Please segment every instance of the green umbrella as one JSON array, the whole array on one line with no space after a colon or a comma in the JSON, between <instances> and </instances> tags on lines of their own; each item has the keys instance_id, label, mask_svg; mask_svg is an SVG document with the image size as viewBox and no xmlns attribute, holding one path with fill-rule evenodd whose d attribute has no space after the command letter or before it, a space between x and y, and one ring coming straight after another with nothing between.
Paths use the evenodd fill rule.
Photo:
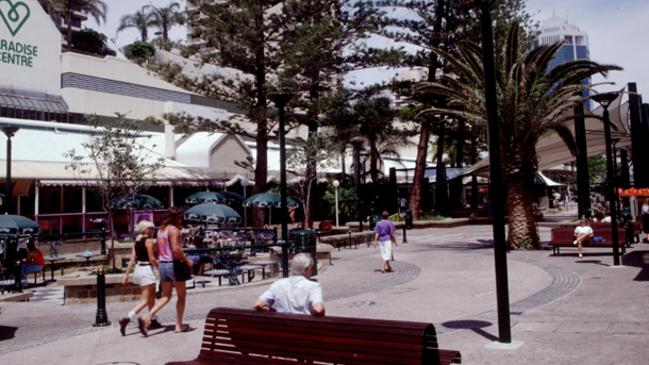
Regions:
<instances>
[{"instance_id":1,"label":"green umbrella","mask_svg":"<svg viewBox=\"0 0 649 365\"><path fill-rule=\"evenodd\" d=\"M251 206L263 208L269 207L274 207L278 208L281 207L281 195L269 192L265 192L252 195L243 202L243 207L249 207ZM287 206L298 206L299 204L297 201L287 196Z\"/></svg>"},{"instance_id":2,"label":"green umbrella","mask_svg":"<svg viewBox=\"0 0 649 365\"><path fill-rule=\"evenodd\" d=\"M144 194L128 194L121 196L114 199L110 202L111 207L122 210L133 209L137 210L141 210L164 209L164 206L162 202L156 198L152 196Z\"/></svg>"},{"instance_id":3,"label":"green umbrella","mask_svg":"<svg viewBox=\"0 0 649 365\"><path fill-rule=\"evenodd\" d=\"M206 191L201 191L191 195L185 199L185 203L189 204L212 203L226 203L228 200L224 195L218 192Z\"/></svg>"},{"instance_id":4,"label":"green umbrella","mask_svg":"<svg viewBox=\"0 0 649 365\"><path fill-rule=\"evenodd\" d=\"M233 209L227 205L212 203L203 203L187 209L184 214L184 219L188 221L192 221L204 223L228 224L237 224L241 222L241 216Z\"/></svg>"},{"instance_id":5,"label":"green umbrella","mask_svg":"<svg viewBox=\"0 0 649 365\"><path fill-rule=\"evenodd\" d=\"M14 234L12 233L25 234L34 234L38 233L39 229L38 224L34 221L30 219L23 216L17 215L12 215L7 214L3 215L0 215L0 233L7 233Z\"/></svg>"}]
</instances>

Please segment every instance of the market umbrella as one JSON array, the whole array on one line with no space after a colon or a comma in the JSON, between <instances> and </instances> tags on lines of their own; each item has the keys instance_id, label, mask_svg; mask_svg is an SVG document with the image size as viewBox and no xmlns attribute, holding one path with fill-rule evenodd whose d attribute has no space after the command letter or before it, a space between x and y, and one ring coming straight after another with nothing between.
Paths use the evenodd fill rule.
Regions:
<instances>
[{"instance_id":1,"label":"market umbrella","mask_svg":"<svg viewBox=\"0 0 649 365\"><path fill-rule=\"evenodd\" d=\"M227 191L220 192L220 194L226 198L228 202L229 205L235 204L241 204L244 200L245 198L240 194L233 192Z\"/></svg>"},{"instance_id":2,"label":"market umbrella","mask_svg":"<svg viewBox=\"0 0 649 365\"><path fill-rule=\"evenodd\" d=\"M237 224L241 222L241 216L233 209L227 205L212 203L202 203L187 209L184 214L184 219L188 221L195 221L205 223L214 223L219 224L230 223Z\"/></svg>"},{"instance_id":3,"label":"market umbrella","mask_svg":"<svg viewBox=\"0 0 649 365\"><path fill-rule=\"evenodd\" d=\"M143 194L128 194L116 198L111 201L111 207L116 209L120 209L124 210L129 209L142 210L160 209L164 209L164 206L162 202L156 198L149 195Z\"/></svg>"},{"instance_id":4,"label":"market umbrella","mask_svg":"<svg viewBox=\"0 0 649 365\"><path fill-rule=\"evenodd\" d=\"M209 191L201 191L191 195L185 199L185 203L189 204L193 204L208 203L208 202L215 203L226 203L228 199L222 193Z\"/></svg>"},{"instance_id":5,"label":"market umbrella","mask_svg":"<svg viewBox=\"0 0 649 365\"><path fill-rule=\"evenodd\" d=\"M39 229L38 224L34 221L30 219L23 216L17 215L12 215L6 214L4 215L0 215L0 233L21 234L34 234L38 233Z\"/></svg>"},{"instance_id":6,"label":"market umbrella","mask_svg":"<svg viewBox=\"0 0 649 365\"><path fill-rule=\"evenodd\" d=\"M269 192L265 192L252 195L243 202L243 206L248 207L252 206L257 207L263 208L270 207L274 207L278 208L281 207L281 195ZM298 206L299 204L297 201L287 196L287 206Z\"/></svg>"}]
</instances>

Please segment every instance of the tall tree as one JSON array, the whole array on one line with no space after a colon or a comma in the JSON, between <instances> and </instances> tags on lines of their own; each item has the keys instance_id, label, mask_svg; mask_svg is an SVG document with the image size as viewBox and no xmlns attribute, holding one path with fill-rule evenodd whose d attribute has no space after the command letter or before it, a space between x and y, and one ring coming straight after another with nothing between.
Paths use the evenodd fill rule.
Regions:
<instances>
[{"instance_id":1,"label":"tall tree","mask_svg":"<svg viewBox=\"0 0 649 365\"><path fill-rule=\"evenodd\" d=\"M183 17L181 12L179 12L181 5L177 2L173 1L164 7L158 7L151 5L145 6L143 9L149 10L152 17L151 25L159 28L163 44L167 44L169 41L169 31L174 25L183 23Z\"/></svg>"},{"instance_id":2,"label":"tall tree","mask_svg":"<svg viewBox=\"0 0 649 365\"><path fill-rule=\"evenodd\" d=\"M66 35L66 39L68 46L72 47L72 29L73 25L72 22L74 13L79 12L84 13L92 17L98 24L105 23L108 7L105 1L101 0L39 0L44 9L48 12L53 19L64 19L67 27Z\"/></svg>"},{"instance_id":3,"label":"tall tree","mask_svg":"<svg viewBox=\"0 0 649 365\"><path fill-rule=\"evenodd\" d=\"M188 25L192 30L192 36L204 41L200 44L190 47L190 52L200 56L203 62L217 64L228 69L233 77L228 79L223 76L208 77L200 80L184 80L186 86L201 94L239 103L253 128L247 128L236 121L218 124L186 118L174 121L181 127L206 130L220 130L235 133L252 138L256 141L255 176L255 192L262 192L266 190L268 177L267 160L269 134L274 126L269 111L268 93L276 87L273 73L279 68L280 62L279 46L282 35L280 29L283 25L275 6L282 2L278 0L235 0L220 2L201 0L188 0L188 4L193 6L188 12ZM254 215L254 224L263 225L263 210L257 209Z\"/></svg>"},{"instance_id":4,"label":"tall tree","mask_svg":"<svg viewBox=\"0 0 649 365\"><path fill-rule=\"evenodd\" d=\"M549 63L561 48L562 43L545 46L527 52L519 26L516 22L510 27L506 43L498 50L497 59L498 114L501 145L507 147L500 149L504 181L507 192L507 203L509 215L508 241L511 248L525 248L538 247L539 240L533 208L534 196L533 188L537 165L536 143L539 139L550 132L556 132L571 150L575 150L574 138L564 122L574 117L568 116L576 105L582 102L581 92L589 86L581 84L581 80L586 79L598 73L605 74L611 70L620 70L617 66L601 65L591 61L573 61L562 64L547 72ZM442 95L450 99L447 107L433 107L421 114L441 114L463 118L477 123L486 124L486 108L483 91L484 85L481 47L468 41L451 54L437 48L438 54L452 66L452 72L443 76L439 83L423 83L417 88L421 91Z\"/></svg>"},{"instance_id":5,"label":"tall tree","mask_svg":"<svg viewBox=\"0 0 649 365\"><path fill-rule=\"evenodd\" d=\"M154 14L146 9L149 6L144 6L144 7L132 14L127 14L123 15L120 19L119 25L116 32L119 32L130 28L134 28L138 30L140 34L140 40L144 42L148 42L148 28L154 25Z\"/></svg>"},{"instance_id":6,"label":"tall tree","mask_svg":"<svg viewBox=\"0 0 649 365\"><path fill-rule=\"evenodd\" d=\"M353 48L357 40L365 36L366 32L373 29L374 8L365 2L349 0L288 0L283 2L282 14L284 18L283 37L281 48L283 62L280 77L282 87L298 91L301 97L296 100L295 106L306 110L306 115L299 119L299 123L306 125L308 132L308 145L316 145L318 138L319 129L323 121L323 105L340 90L343 72L359 65L359 59L348 56L347 52ZM305 188L310 191L314 189L317 173L316 158L307 158L308 165L305 172L305 180L311 182ZM307 193L309 200L305 202L306 222L312 227L313 217L314 194ZM311 154L316 150L310 149Z\"/></svg>"}]
</instances>

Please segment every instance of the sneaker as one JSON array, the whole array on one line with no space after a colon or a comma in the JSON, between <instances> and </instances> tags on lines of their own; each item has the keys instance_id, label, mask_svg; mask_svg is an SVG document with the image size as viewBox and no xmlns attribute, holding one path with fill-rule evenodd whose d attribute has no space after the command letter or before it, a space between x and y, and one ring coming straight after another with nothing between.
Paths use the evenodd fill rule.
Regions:
<instances>
[{"instance_id":1,"label":"sneaker","mask_svg":"<svg viewBox=\"0 0 649 365\"><path fill-rule=\"evenodd\" d=\"M148 327L150 329L158 329L163 328L163 325L155 318L151 320Z\"/></svg>"},{"instance_id":2,"label":"sneaker","mask_svg":"<svg viewBox=\"0 0 649 365\"><path fill-rule=\"evenodd\" d=\"M120 332L123 335L121 336L125 336L125 330L130 320L128 317L123 317L123 318L119 320Z\"/></svg>"},{"instance_id":3,"label":"sneaker","mask_svg":"<svg viewBox=\"0 0 649 365\"><path fill-rule=\"evenodd\" d=\"M579 253L579 258L583 258L583 254L581 253Z\"/></svg>"},{"instance_id":4,"label":"sneaker","mask_svg":"<svg viewBox=\"0 0 649 365\"><path fill-rule=\"evenodd\" d=\"M576 239L574 242L573 240L573 245L577 245L578 241Z\"/></svg>"}]
</instances>

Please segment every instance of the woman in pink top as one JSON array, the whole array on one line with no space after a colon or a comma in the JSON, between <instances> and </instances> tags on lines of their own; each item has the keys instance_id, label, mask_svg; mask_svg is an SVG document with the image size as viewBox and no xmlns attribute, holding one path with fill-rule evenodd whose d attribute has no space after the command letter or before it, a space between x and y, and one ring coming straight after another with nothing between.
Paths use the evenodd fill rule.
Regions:
<instances>
[{"instance_id":1,"label":"woman in pink top","mask_svg":"<svg viewBox=\"0 0 649 365\"><path fill-rule=\"evenodd\" d=\"M160 310L170 301L172 294L172 288L175 288L177 295L175 332L185 332L193 330L189 325L183 323L183 318L186 300L186 287L185 285L186 277L180 277L178 270L174 270L174 260L177 266L184 262L190 269L194 263L184 255L179 227L182 225L182 217L180 212L172 211L169 217L163 221L158 233L157 240L159 256L158 260L159 264L160 285L162 292L162 297L145 317L138 319L139 327L143 335L147 336L150 322L154 315Z\"/></svg>"}]
</instances>

